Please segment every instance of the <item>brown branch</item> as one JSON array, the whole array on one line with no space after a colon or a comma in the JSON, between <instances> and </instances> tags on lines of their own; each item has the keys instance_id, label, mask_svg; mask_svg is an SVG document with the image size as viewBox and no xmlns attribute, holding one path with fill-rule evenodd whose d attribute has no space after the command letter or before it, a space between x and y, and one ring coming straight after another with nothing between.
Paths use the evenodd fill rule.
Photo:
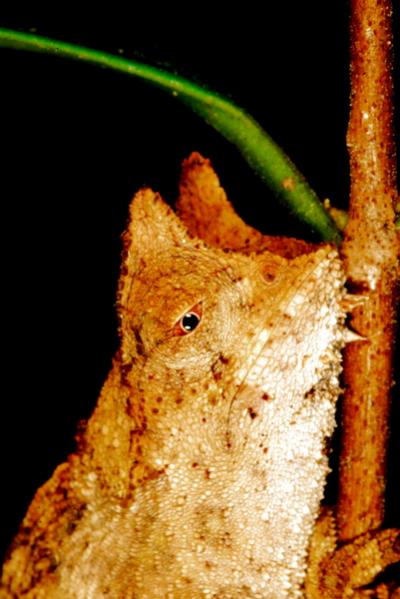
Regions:
<instances>
[{"instance_id":1,"label":"brown branch","mask_svg":"<svg viewBox=\"0 0 400 599\"><path fill-rule=\"evenodd\" d=\"M385 470L389 411L393 372L393 354L395 327L395 296L398 277L398 240L394 226L396 193L395 151L393 127L392 41L390 0L351 0L351 87L352 99L347 141L350 157L351 182L349 223L345 232L343 255L351 289L366 296L366 302L354 311L351 326L367 340L348 345L345 356L345 376L346 392L343 417L343 442L340 463L340 485L338 509L339 536L341 540L351 539L382 524L384 512Z\"/></svg>"}]
</instances>

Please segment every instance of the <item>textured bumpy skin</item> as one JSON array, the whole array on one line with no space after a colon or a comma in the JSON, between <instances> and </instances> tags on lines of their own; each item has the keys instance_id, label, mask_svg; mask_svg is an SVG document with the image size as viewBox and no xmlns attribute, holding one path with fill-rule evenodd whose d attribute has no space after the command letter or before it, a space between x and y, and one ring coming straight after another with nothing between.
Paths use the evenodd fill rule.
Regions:
<instances>
[{"instance_id":1,"label":"textured bumpy skin","mask_svg":"<svg viewBox=\"0 0 400 599\"><path fill-rule=\"evenodd\" d=\"M290 260L267 251L249 255L210 247L189 236L176 215L151 190L142 190L132 203L119 291L121 347L86 430L81 433L78 450L37 493L5 563L0 597L35 599L231 598L291 598L302 597L308 548L328 469L324 443L334 428L335 401L339 392L340 351L345 341L343 271L336 251L328 246Z\"/></svg>"}]
</instances>

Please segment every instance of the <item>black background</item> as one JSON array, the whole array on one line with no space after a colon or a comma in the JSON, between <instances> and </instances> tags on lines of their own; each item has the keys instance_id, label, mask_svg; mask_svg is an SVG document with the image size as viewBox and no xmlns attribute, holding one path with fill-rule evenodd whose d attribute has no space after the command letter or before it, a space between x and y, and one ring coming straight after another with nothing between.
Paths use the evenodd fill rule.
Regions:
<instances>
[{"instance_id":1,"label":"black background","mask_svg":"<svg viewBox=\"0 0 400 599\"><path fill-rule=\"evenodd\" d=\"M90 415L117 345L114 300L119 266L120 236L125 224L129 199L144 184L152 186L172 202L176 196L180 161L195 149L211 159L229 195L245 220L265 231L310 236L281 210L242 160L236 150L179 102L145 83L106 70L61 59L0 49L1 79L1 136L3 152L1 182L3 260L4 342L1 426L1 486L2 490L1 551L8 545L35 491L73 448L77 422ZM348 171L345 137L348 108L348 3L334 1L323 2L282 2L279 6L261 5L265 13L246 2L217 17L214 5L155 6L130 6L131 12L94 8L90 14L58 7L57 13L23 10L0 13L0 25L27 31L33 27L37 33L125 55L172 70L218 90L246 108L284 148L322 198L329 197L334 204L346 206Z\"/></svg>"}]
</instances>

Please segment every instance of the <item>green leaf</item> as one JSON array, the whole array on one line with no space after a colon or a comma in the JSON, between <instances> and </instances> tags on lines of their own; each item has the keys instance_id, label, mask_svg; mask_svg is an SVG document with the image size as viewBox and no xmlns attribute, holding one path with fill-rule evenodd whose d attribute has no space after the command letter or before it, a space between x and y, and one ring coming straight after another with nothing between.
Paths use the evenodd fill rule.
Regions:
<instances>
[{"instance_id":1,"label":"green leaf","mask_svg":"<svg viewBox=\"0 0 400 599\"><path fill-rule=\"evenodd\" d=\"M280 147L271 138L254 119L241 108L219 94L210 91L183 78L162 70L127 58L48 38L37 35L0 28L0 47L4 47L56 55L94 64L140 78L165 90L187 105L228 140L235 145L247 162L279 199L299 220L306 224L324 240L339 243L341 239L340 234L334 222L319 200L316 194Z\"/></svg>"}]
</instances>

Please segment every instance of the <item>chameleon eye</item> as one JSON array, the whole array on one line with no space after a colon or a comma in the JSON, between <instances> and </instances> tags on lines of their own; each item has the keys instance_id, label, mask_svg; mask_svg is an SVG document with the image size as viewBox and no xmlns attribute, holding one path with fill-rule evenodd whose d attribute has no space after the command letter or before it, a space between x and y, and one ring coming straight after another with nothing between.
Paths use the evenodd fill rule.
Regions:
<instances>
[{"instance_id":1,"label":"chameleon eye","mask_svg":"<svg viewBox=\"0 0 400 599\"><path fill-rule=\"evenodd\" d=\"M194 312L188 312L181 318L179 322L182 329L185 333L191 332L197 327L200 322L200 318L199 315Z\"/></svg>"},{"instance_id":2,"label":"chameleon eye","mask_svg":"<svg viewBox=\"0 0 400 599\"><path fill-rule=\"evenodd\" d=\"M190 333L194 331L200 323L202 318L202 308L200 303L184 314L181 317L178 321L175 326L175 333L179 335L185 335Z\"/></svg>"}]
</instances>

